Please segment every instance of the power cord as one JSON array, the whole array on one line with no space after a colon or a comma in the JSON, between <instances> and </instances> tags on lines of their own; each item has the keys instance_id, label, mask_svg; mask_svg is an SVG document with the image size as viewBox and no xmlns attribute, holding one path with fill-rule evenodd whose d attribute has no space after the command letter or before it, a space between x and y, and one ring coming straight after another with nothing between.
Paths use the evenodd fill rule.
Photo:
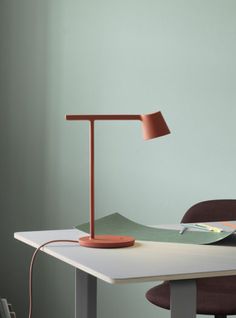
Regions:
<instances>
[{"instance_id":1,"label":"power cord","mask_svg":"<svg viewBox=\"0 0 236 318\"><path fill-rule=\"evenodd\" d=\"M36 257L41 248L42 248L47 245L52 243L65 242L74 243L78 243L78 240L52 240L48 241L39 246L34 252L31 259L29 271L29 313L28 317L31 318L32 318L32 314L33 298L33 286L32 282L33 272L33 268L35 260Z\"/></svg>"}]
</instances>

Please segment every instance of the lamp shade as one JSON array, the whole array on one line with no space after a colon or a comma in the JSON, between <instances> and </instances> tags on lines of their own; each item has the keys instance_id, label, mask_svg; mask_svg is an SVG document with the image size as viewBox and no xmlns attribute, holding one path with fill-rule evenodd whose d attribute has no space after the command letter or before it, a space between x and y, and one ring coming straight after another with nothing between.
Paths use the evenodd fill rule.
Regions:
<instances>
[{"instance_id":1,"label":"lamp shade","mask_svg":"<svg viewBox=\"0 0 236 318\"><path fill-rule=\"evenodd\" d=\"M160 111L154 113L142 115L139 117L141 117L143 132L143 136L145 140L148 140L154 138L160 137L166 135L170 133L170 131Z\"/></svg>"}]
</instances>

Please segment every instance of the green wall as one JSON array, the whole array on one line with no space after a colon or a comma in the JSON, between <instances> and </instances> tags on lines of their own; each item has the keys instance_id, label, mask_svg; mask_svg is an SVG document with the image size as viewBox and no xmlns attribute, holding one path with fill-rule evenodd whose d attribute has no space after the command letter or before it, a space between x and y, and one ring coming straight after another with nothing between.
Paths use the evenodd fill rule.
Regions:
<instances>
[{"instance_id":1,"label":"green wall","mask_svg":"<svg viewBox=\"0 0 236 318\"><path fill-rule=\"evenodd\" d=\"M117 211L132 219L145 224L172 223L178 222L187 208L198 201L216 198L235 198L236 179L235 174L236 150L235 141L236 93L236 21L235 16L236 4L233 0L25 0L0 0L0 91L1 112L0 119L1 135L1 214L0 231L1 235L0 294L8 297L15 306L19 318L27 317L27 272L32 249L14 240L12 235L16 231L69 228L78 223L88 221L88 128L86 123L71 123L64 120L65 113L147 113L161 110L172 132L169 136L147 142L142 140L138 123L99 123L96 128L96 213L98 217ZM72 268L51 258L40 255L35 270L35 317L73 317L74 292ZM112 286L99 281L98 318L145 317L169 317L169 313L148 304L144 297L145 291L154 284L139 284L124 286Z\"/></svg>"}]
</instances>

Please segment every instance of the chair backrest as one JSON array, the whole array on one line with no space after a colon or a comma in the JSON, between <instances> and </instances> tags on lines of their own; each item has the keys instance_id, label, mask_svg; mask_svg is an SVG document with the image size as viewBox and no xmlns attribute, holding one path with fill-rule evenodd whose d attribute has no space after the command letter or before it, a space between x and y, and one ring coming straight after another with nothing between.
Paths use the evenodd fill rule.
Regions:
<instances>
[{"instance_id":1,"label":"chair backrest","mask_svg":"<svg viewBox=\"0 0 236 318\"><path fill-rule=\"evenodd\" d=\"M203 201L194 205L186 212L181 221L183 223L204 222L230 220L236 220L236 200L232 199L218 199L216 200Z\"/></svg>"}]
</instances>

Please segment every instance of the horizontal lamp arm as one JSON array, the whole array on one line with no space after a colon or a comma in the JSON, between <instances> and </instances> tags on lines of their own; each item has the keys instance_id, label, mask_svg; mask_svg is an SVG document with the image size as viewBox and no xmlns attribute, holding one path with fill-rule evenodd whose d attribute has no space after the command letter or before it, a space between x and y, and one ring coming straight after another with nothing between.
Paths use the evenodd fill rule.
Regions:
<instances>
[{"instance_id":1,"label":"horizontal lamp arm","mask_svg":"<svg viewBox=\"0 0 236 318\"><path fill-rule=\"evenodd\" d=\"M141 115L136 115L130 114L132 115L124 114L125 115L120 114L118 115L66 115L66 120L87 120L91 121L96 120L141 120Z\"/></svg>"}]
</instances>

